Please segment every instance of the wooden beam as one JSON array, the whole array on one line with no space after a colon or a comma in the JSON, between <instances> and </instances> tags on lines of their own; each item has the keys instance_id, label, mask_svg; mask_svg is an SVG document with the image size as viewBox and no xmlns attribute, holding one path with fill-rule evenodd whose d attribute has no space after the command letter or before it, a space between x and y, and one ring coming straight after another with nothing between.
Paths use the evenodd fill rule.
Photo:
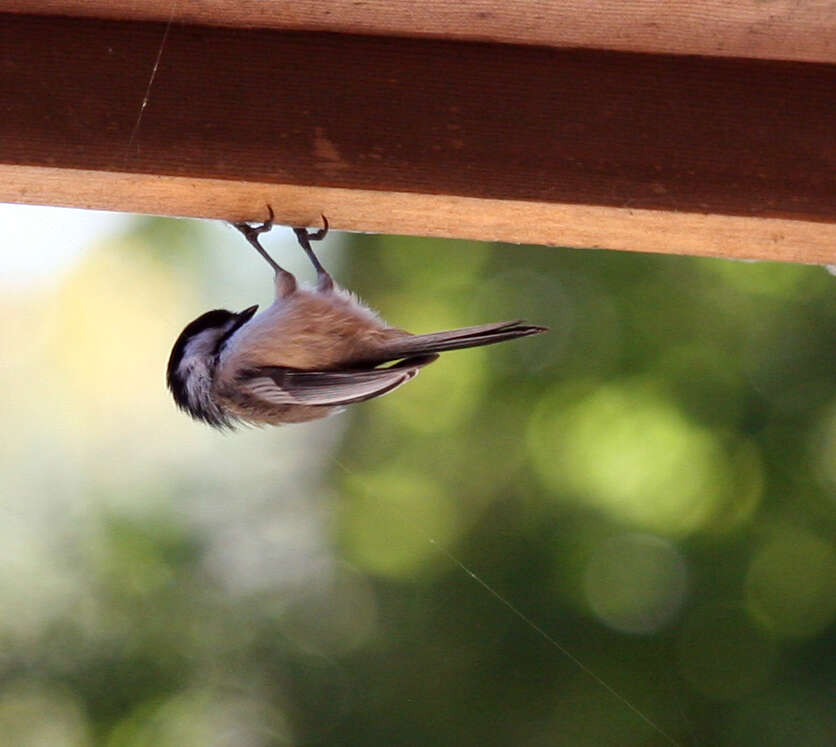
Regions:
<instances>
[{"instance_id":1,"label":"wooden beam","mask_svg":"<svg viewBox=\"0 0 836 747\"><path fill-rule=\"evenodd\" d=\"M835 219L836 65L671 56L322 33L172 25L145 22L7 15L0 18L0 102L0 164L4 165L0 199L80 205L226 218L259 217L269 197L281 220L294 224L325 211L337 226L394 233L469 235L496 239L833 263L836 259L832 228ZM165 201L135 192L165 182ZM472 215L453 222L451 210L466 207ZM712 242L711 225L729 226ZM149 91L149 83L164 37L166 41ZM43 188L34 189L33 173L44 176ZM198 207L212 187L212 207ZM532 231L514 224L542 220ZM572 230L571 220L592 221ZM309 202L283 205L282 198ZM433 209L447 216L434 222Z\"/></svg>"},{"instance_id":2,"label":"wooden beam","mask_svg":"<svg viewBox=\"0 0 836 747\"><path fill-rule=\"evenodd\" d=\"M836 63L836 5L830 0L737 0L566 0L547 2L540 0L383 0L254 0L61 0L0 0L0 11L129 20L166 21L173 15L176 23L323 31L344 33L471 40L560 47L579 47L657 53L789 60Z\"/></svg>"},{"instance_id":3,"label":"wooden beam","mask_svg":"<svg viewBox=\"0 0 836 747\"><path fill-rule=\"evenodd\" d=\"M265 220L267 202L275 208L278 222L287 225L321 226L320 214L326 214L332 227L346 230L419 235L534 244L558 244L577 247L826 264L836 264L836 224L794 220L683 213L637 209L398 192L110 172L0 165L0 201L105 209L161 215L169 214L234 221Z\"/></svg>"}]
</instances>

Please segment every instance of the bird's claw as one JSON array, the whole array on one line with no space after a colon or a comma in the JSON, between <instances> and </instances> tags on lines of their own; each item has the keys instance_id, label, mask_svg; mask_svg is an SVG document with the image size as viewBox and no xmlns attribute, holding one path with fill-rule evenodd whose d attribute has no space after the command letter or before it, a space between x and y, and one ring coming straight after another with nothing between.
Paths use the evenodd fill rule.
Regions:
<instances>
[{"instance_id":1,"label":"bird's claw","mask_svg":"<svg viewBox=\"0 0 836 747\"><path fill-rule=\"evenodd\" d=\"M311 241L319 241L325 238L329 230L329 223L325 215L321 215L323 221L324 227L313 232L309 232L305 227L295 227L292 229L297 236L301 241L303 237Z\"/></svg>"},{"instance_id":2,"label":"bird's claw","mask_svg":"<svg viewBox=\"0 0 836 747\"><path fill-rule=\"evenodd\" d=\"M261 224L251 225L247 222L233 223L233 226L243 234L248 240L252 240L262 233L270 231L274 224L274 212L271 205L268 202L267 207L269 215L268 219Z\"/></svg>"}]
</instances>

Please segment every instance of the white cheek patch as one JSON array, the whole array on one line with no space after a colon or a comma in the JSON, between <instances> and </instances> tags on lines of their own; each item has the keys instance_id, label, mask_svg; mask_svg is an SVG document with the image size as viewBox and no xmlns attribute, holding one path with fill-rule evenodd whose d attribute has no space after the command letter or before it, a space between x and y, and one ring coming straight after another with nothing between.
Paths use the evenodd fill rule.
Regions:
<instances>
[{"instance_id":1,"label":"white cheek patch","mask_svg":"<svg viewBox=\"0 0 836 747\"><path fill-rule=\"evenodd\" d=\"M184 383L187 397L191 403L202 403L204 407L208 404L211 385L212 373L210 368L211 356L219 338L223 333L223 329L210 329L202 332L189 341L177 369L179 376Z\"/></svg>"},{"instance_id":2,"label":"white cheek patch","mask_svg":"<svg viewBox=\"0 0 836 747\"><path fill-rule=\"evenodd\" d=\"M191 339L186 346L184 351L183 362L193 358L208 358L211 354L218 340L224 333L224 328L214 328L202 331Z\"/></svg>"}]
</instances>

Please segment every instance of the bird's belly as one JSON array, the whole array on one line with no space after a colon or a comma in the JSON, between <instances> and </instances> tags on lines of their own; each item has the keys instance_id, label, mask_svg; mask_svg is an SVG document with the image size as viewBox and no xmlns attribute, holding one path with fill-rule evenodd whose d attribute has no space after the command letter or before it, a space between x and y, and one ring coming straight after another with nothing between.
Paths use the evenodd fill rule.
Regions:
<instances>
[{"instance_id":1,"label":"bird's belly","mask_svg":"<svg viewBox=\"0 0 836 747\"><path fill-rule=\"evenodd\" d=\"M261 425L277 425L307 422L327 417L344 409L339 407L296 405L275 405L251 399L244 400L220 395L220 399L225 410L234 416L252 424Z\"/></svg>"}]
</instances>

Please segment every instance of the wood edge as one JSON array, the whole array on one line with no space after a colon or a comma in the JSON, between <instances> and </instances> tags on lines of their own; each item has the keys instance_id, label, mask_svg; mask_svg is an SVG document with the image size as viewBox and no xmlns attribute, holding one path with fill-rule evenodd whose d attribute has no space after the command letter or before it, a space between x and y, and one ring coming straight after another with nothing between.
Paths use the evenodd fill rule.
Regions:
<instances>
[{"instance_id":1,"label":"wood edge","mask_svg":"<svg viewBox=\"0 0 836 747\"><path fill-rule=\"evenodd\" d=\"M410 2L358 3L351 0L298 0L294 3L278 2L238 3L225 0L152 0L142 3L131 0L0 0L0 12L45 15L58 15L133 21L175 22L200 25L301 30L392 36L423 37L557 47L578 47L658 54L696 55L836 63L836 17L829 2L818 0L801 4L788 0L730 6L726 0L699 0L688 4L670 3L656 6L637 0L579 0L563 3L537 3L528 8L524 3L446 2L440 0L416 5Z\"/></svg>"},{"instance_id":2,"label":"wood edge","mask_svg":"<svg viewBox=\"0 0 836 747\"><path fill-rule=\"evenodd\" d=\"M306 186L0 164L0 201L231 221L264 220L266 202L274 207L277 224L318 226L324 213L334 229L392 234L400 234L573 247L820 264L836 264L836 223L772 218L745 217L564 204Z\"/></svg>"}]
</instances>

